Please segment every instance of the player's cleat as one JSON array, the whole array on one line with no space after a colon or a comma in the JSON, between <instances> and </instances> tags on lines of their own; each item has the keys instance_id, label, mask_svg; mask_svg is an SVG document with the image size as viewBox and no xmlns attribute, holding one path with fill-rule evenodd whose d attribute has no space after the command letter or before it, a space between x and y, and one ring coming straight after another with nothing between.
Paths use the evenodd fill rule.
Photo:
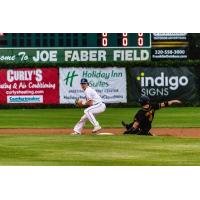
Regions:
<instances>
[{"instance_id":1,"label":"player's cleat","mask_svg":"<svg viewBox=\"0 0 200 200\"><path fill-rule=\"evenodd\" d=\"M155 136L151 133L149 131L147 135L150 136Z\"/></svg>"},{"instance_id":2,"label":"player's cleat","mask_svg":"<svg viewBox=\"0 0 200 200\"><path fill-rule=\"evenodd\" d=\"M93 128L95 129L92 130L92 133L96 133L98 131L102 129L101 126L97 126Z\"/></svg>"},{"instance_id":3,"label":"player's cleat","mask_svg":"<svg viewBox=\"0 0 200 200\"><path fill-rule=\"evenodd\" d=\"M126 124L123 120L121 123L123 127L124 125L125 129L127 125Z\"/></svg>"},{"instance_id":4,"label":"player's cleat","mask_svg":"<svg viewBox=\"0 0 200 200\"><path fill-rule=\"evenodd\" d=\"M69 135L81 135L81 133L75 132L74 132Z\"/></svg>"}]
</instances>

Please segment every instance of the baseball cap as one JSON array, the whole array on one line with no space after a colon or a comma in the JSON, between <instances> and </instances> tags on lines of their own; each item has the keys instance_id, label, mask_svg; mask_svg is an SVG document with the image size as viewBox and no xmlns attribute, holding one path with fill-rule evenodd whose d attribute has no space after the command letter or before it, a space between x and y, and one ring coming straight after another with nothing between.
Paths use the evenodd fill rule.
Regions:
<instances>
[{"instance_id":1,"label":"baseball cap","mask_svg":"<svg viewBox=\"0 0 200 200\"><path fill-rule=\"evenodd\" d=\"M82 78L80 82L80 84L89 84L87 79L86 78Z\"/></svg>"}]
</instances>

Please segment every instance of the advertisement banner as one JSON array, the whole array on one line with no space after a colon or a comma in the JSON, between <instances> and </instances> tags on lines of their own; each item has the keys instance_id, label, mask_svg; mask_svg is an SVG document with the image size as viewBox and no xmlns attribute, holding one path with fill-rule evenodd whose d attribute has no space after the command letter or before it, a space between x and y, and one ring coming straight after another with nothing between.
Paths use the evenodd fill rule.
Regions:
<instances>
[{"instance_id":1,"label":"advertisement banner","mask_svg":"<svg viewBox=\"0 0 200 200\"><path fill-rule=\"evenodd\" d=\"M85 48L87 49L81 48L58 48L42 49L32 48L34 49L29 48L23 49L24 48L16 49L12 49L6 48L8 49L0 49L0 62L3 63L13 63L13 62L17 64L22 63L31 63L35 64L40 63L62 63L67 62L65 63L72 62L99 62L122 61L146 61L151 59L151 48L128 48L124 49L114 48Z\"/></svg>"},{"instance_id":2,"label":"advertisement banner","mask_svg":"<svg viewBox=\"0 0 200 200\"><path fill-rule=\"evenodd\" d=\"M75 68L59 68L60 80L60 104L74 104L75 99L79 98L84 99L84 94L82 89L80 83L81 78L85 78L88 79L90 86L97 91L97 92L102 98L105 103L127 103L126 75L125 68L110 67L104 68Z\"/></svg>"},{"instance_id":3,"label":"advertisement banner","mask_svg":"<svg viewBox=\"0 0 200 200\"><path fill-rule=\"evenodd\" d=\"M58 104L59 102L58 69L56 68L22 68L18 69L0 69L0 104L35 104L37 103L42 104Z\"/></svg>"},{"instance_id":4,"label":"advertisement banner","mask_svg":"<svg viewBox=\"0 0 200 200\"><path fill-rule=\"evenodd\" d=\"M179 99L185 103L189 103L193 102L194 103L198 102L198 93L196 83L196 76L194 72L194 68L190 67L151 67L136 67L130 69L131 82L130 85L130 100L136 102L141 95L145 95L150 97L153 100L157 101L166 100Z\"/></svg>"},{"instance_id":5,"label":"advertisement banner","mask_svg":"<svg viewBox=\"0 0 200 200\"><path fill-rule=\"evenodd\" d=\"M152 56L152 60L175 59L187 59L188 57L188 48L189 44L188 35L187 33L153 33L152 36L152 52L151 50Z\"/></svg>"}]
</instances>

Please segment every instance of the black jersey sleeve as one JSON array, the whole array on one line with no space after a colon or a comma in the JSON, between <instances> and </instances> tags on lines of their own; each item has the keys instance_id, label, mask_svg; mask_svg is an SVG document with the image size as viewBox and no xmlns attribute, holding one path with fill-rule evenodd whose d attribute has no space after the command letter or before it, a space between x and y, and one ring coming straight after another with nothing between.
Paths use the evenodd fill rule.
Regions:
<instances>
[{"instance_id":1,"label":"black jersey sleeve","mask_svg":"<svg viewBox=\"0 0 200 200\"><path fill-rule=\"evenodd\" d=\"M161 107L160 103L156 103L158 104L152 104L151 107L155 110L157 110L161 108Z\"/></svg>"}]
</instances>

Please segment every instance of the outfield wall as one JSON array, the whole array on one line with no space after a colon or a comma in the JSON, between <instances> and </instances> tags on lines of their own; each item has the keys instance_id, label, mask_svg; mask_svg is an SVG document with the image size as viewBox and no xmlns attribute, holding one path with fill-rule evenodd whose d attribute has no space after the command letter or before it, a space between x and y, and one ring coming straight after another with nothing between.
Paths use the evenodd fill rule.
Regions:
<instances>
[{"instance_id":1,"label":"outfield wall","mask_svg":"<svg viewBox=\"0 0 200 200\"><path fill-rule=\"evenodd\" d=\"M20 105L30 106L53 105L57 106L62 105L73 105L76 98L84 98L83 92L80 87L79 83L81 78L87 78L89 81L91 86L96 89L103 99L107 104L124 106L133 105L137 105L138 98L142 95L147 95L155 102L173 99L179 99L184 102L185 105L200 105L200 97L199 93L200 89L200 80L199 71L200 61L164 61L160 62L135 62L95 63L61 63L56 66L39 64L35 67L28 63L22 65L6 64L2 65L0 72L0 104L13 106Z\"/></svg>"}]
</instances>

